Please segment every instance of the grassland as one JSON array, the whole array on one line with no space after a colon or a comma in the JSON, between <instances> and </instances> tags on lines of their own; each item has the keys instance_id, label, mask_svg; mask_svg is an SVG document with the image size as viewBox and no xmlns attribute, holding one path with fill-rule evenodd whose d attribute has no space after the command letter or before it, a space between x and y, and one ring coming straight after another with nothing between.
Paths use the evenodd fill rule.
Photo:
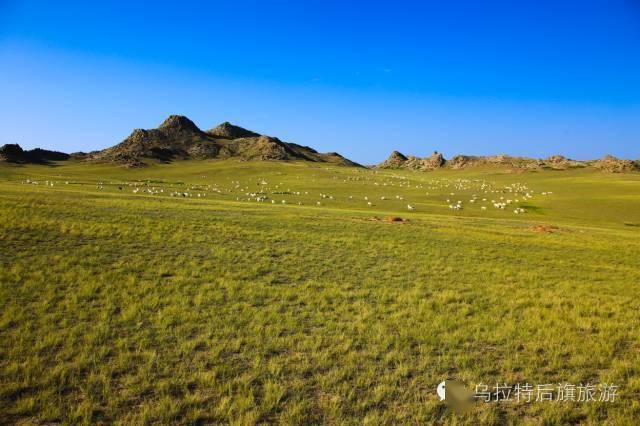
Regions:
<instances>
[{"instance_id":1,"label":"grassland","mask_svg":"<svg viewBox=\"0 0 640 426\"><path fill-rule=\"evenodd\" d=\"M637 424L640 413L640 175L577 170L516 173L495 169L422 173L365 170L307 163L192 161L129 170L110 165L0 166L0 423L175 423L482 424ZM619 386L619 398L613 403L478 403L469 413L451 413L435 395L435 386L446 377L469 383L613 383ZM491 206L500 196L513 202L504 210ZM265 192L266 202L247 201L255 192ZM387 223L386 216L399 216L409 222ZM464 209L454 212L448 204L462 200ZM506 188L527 188L517 195ZM513 214L516 205L527 213Z\"/></svg>"}]
</instances>

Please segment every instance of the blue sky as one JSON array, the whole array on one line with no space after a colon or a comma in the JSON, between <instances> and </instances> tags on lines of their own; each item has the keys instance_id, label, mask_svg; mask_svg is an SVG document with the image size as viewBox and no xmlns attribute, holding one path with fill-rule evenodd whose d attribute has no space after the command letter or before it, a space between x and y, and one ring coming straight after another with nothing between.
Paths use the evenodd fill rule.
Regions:
<instances>
[{"instance_id":1,"label":"blue sky","mask_svg":"<svg viewBox=\"0 0 640 426\"><path fill-rule=\"evenodd\" d=\"M607 153L629 158L640 158L640 0L529 1L337 2L328 1L118 2L49 2L0 0L0 143L18 143L28 148L40 146L67 151L102 149L123 140L135 127L154 128L169 114L186 114L205 130L224 120L323 151L336 151L363 163L381 162L393 149L423 157L438 149L446 155L506 153L542 157L558 153L580 159L599 157Z\"/></svg>"}]
</instances>

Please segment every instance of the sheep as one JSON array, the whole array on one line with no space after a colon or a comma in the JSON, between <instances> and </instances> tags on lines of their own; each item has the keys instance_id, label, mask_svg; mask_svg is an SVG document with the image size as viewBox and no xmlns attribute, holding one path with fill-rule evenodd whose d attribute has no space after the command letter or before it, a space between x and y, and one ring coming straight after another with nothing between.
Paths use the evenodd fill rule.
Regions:
<instances>
[{"instance_id":1,"label":"sheep","mask_svg":"<svg viewBox=\"0 0 640 426\"><path fill-rule=\"evenodd\" d=\"M407 208L409 211L413 211L414 209L414 207L412 205L408 204L407 203Z\"/></svg>"}]
</instances>

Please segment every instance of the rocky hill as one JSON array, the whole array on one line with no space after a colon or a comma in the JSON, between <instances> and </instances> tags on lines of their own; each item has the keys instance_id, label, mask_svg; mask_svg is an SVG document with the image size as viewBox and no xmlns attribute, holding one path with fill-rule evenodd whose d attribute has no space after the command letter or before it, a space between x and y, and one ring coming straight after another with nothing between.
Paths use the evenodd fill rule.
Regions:
<instances>
[{"instance_id":1,"label":"rocky hill","mask_svg":"<svg viewBox=\"0 0 640 426\"><path fill-rule=\"evenodd\" d=\"M627 160L622 160L617 158L610 155L607 155L600 159L590 162L592 166L601 170L612 172L621 172L636 171L640 171L640 160L635 161Z\"/></svg>"},{"instance_id":2,"label":"rocky hill","mask_svg":"<svg viewBox=\"0 0 640 426\"><path fill-rule=\"evenodd\" d=\"M224 122L206 131L201 130L196 124L185 116L171 115L156 129L136 129L120 143L104 150L87 153L80 152L69 154L37 148L25 152L18 144L8 144L0 147L0 161L18 163L47 163L64 160L114 162L130 167L145 166L150 160L166 162L181 159L236 158L243 161L258 160L301 160L349 166L361 166L335 152L320 153L310 147L282 141L278 138L264 135ZM551 169L558 170L589 167L609 172L629 172L640 171L640 160L636 161L619 159L609 155L597 160L579 161L556 155L543 159L510 156L506 155L486 156L457 155L448 160L438 151L427 157L406 156L394 150L387 160L373 167L383 169L405 169L414 170L459 169L482 166L499 166L515 170Z\"/></svg>"},{"instance_id":3,"label":"rocky hill","mask_svg":"<svg viewBox=\"0 0 640 426\"><path fill-rule=\"evenodd\" d=\"M537 159L525 157L515 157L506 155L486 156L479 156L457 155L448 160L436 151L429 157L422 158L411 156L406 156L397 151L393 151L388 159L374 167L384 169L404 169L425 171L439 169L461 169L480 166L502 166L507 168L519 170L546 169L563 170L573 168L591 167L610 172L617 172L640 171L640 161L623 160L607 155L601 159L584 161L574 160L558 155L551 156L545 159Z\"/></svg>"},{"instance_id":4,"label":"rocky hill","mask_svg":"<svg viewBox=\"0 0 640 426\"><path fill-rule=\"evenodd\" d=\"M335 153L320 153L308 147L282 141L277 138L259 134L235 125L225 122L205 132L201 130L187 117L176 115L168 117L157 129L135 129L132 134L119 144L107 149L89 155L89 160L120 162L129 166L140 166L145 164L145 160L152 159L163 161L169 161L174 159L237 158L244 160L303 160L357 166L357 164Z\"/></svg>"},{"instance_id":5,"label":"rocky hill","mask_svg":"<svg viewBox=\"0 0 640 426\"><path fill-rule=\"evenodd\" d=\"M25 151L17 144L6 144L0 147L0 161L15 163L22 163L20 164L28 163L45 164L54 161L61 161L69 159L69 155L61 152L48 150L37 148L31 150Z\"/></svg>"}]
</instances>

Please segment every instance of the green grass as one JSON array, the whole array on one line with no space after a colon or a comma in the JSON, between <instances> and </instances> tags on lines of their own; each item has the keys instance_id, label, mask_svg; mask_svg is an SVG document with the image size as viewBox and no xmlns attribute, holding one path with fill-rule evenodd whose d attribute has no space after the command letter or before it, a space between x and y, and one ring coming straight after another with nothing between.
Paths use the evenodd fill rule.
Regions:
<instances>
[{"instance_id":1,"label":"green grass","mask_svg":"<svg viewBox=\"0 0 640 426\"><path fill-rule=\"evenodd\" d=\"M461 424L547 423L634 424L640 416L640 227L640 176L579 170L514 173L495 169L425 173L378 171L304 163L193 161L128 170L108 165L67 164L54 166L0 166L0 423L198 423ZM435 386L447 377L468 383L527 382L535 384L569 382L613 383L621 387L616 403L477 403L470 413L451 414L435 395ZM530 200L508 193L482 194L481 183L499 189L519 183L534 193ZM494 209L489 200L501 197L515 200L506 210ZM159 194L133 193L133 183L165 190ZM268 202L244 201L250 192L265 190ZM463 210L451 211L445 199L465 201ZM207 193L204 198L168 196L173 192ZM379 219L397 215L410 221L397 225ZM557 226L552 232L536 232L531 228L543 224ZM525 214L513 214L515 206L525 207ZM469 203L473 194L488 201Z\"/></svg>"}]
</instances>

